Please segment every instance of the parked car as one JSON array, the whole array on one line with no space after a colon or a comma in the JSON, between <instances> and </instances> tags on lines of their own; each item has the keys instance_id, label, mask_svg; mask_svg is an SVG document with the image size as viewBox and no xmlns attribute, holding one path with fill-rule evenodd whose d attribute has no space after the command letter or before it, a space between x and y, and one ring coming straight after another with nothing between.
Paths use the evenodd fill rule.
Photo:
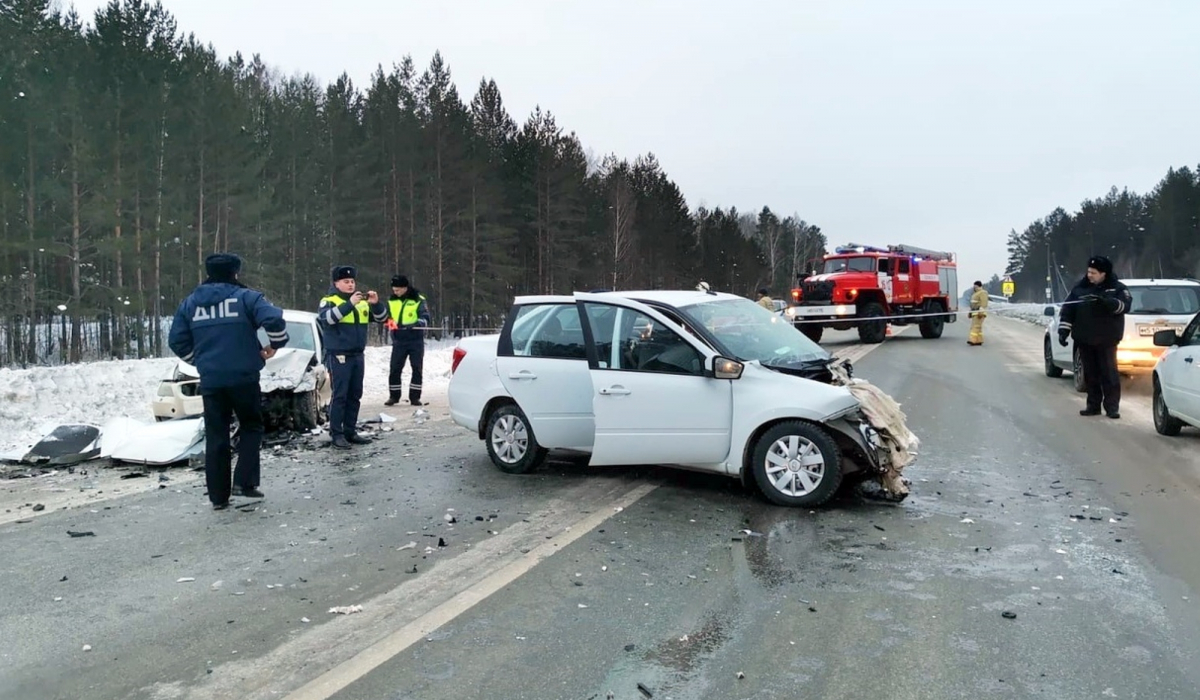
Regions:
<instances>
[{"instance_id":1,"label":"parked car","mask_svg":"<svg viewBox=\"0 0 1200 700\"><path fill-rule=\"evenodd\" d=\"M325 422L332 394L328 371L323 362L324 352L316 313L297 310L283 310L289 338L288 344L267 361L260 375L264 420L268 431L281 429L312 430ZM157 421L203 416L202 397L198 394L199 374L193 365L180 361L175 367L172 377L162 381L152 402L152 411ZM264 347L268 344L265 332L259 329L259 340Z\"/></svg>"},{"instance_id":2,"label":"parked car","mask_svg":"<svg viewBox=\"0 0 1200 700\"><path fill-rule=\"evenodd\" d=\"M543 462L550 450L563 449L588 454L592 465L664 464L723 474L757 484L769 500L780 505L817 506L831 498L847 474L874 474L882 469L886 438L869 424L850 389L833 384L832 356L780 316L743 297L708 291L582 292L569 296L518 296L499 334L463 338L454 349L448 399L453 422L478 434L496 468L509 473L526 473Z\"/></svg>"},{"instance_id":3,"label":"parked car","mask_svg":"<svg viewBox=\"0 0 1200 700\"><path fill-rule=\"evenodd\" d=\"M1152 339L1155 345L1165 349L1152 375L1152 401L1154 425L1159 434L1170 436L1178 435L1184 426L1200 427L1200 314L1196 314L1181 333L1169 329L1157 331Z\"/></svg>"},{"instance_id":4,"label":"parked car","mask_svg":"<svg viewBox=\"0 0 1200 700\"><path fill-rule=\"evenodd\" d=\"M1165 350L1153 344L1155 333L1163 330L1182 331L1200 309L1200 281L1182 279L1128 279L1123 281L1130 291L1132 303L1125 315L1125 334L1117 349L1118 372L1128 376L1151 374ZM1080 392L1086 391L1081 361L1070 336L1066 348L1058 344L1057 335L1062 309L1062 305L1048 305L1043 314L1052 319L1047 327L1043 342L1045 374L1052 378L1062 377L1064 370L1072 372L1075 389Z\"/></svg>"}]
</instances>

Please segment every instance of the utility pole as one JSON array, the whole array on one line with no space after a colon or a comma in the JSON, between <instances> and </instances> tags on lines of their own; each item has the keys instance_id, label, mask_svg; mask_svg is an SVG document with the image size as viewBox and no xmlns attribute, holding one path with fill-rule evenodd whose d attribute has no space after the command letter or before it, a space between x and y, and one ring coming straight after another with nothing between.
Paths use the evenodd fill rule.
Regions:
<instances>
[{"instance_id":1,"label":"utility pole","mask_svg":"<svg viewBox=\"0 0 1200 700\"><path fill-rule=\"evenodd\" d=\"M1045 287L1046 300L1048 304L1053 304L1052 289L1052 276L1050 242L1049 235L1046 236L1046 266L1046 289Z\"/></svg>"}]
</instances>

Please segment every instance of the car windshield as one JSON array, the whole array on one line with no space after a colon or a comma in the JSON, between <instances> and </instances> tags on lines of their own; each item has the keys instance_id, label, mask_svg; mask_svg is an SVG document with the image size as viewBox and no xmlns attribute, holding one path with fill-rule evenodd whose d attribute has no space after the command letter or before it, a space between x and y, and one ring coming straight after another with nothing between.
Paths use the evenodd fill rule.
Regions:
<instances>
[{"instance_id":1,"label":"car windshield","mask_svg":"<svg viewBox=\"0 0 1200 700\"><path fill-rule=\"evenodd\" d=\"M825 363L833 358L830 354L798 330L786 319L747 299L721 299L683 307L678 310L690 323L704 327L722 347L740 361L758 361L766 366L798 369L818 363Z\"/></svg>"},{"instance_id":2,"label":"car windshield","mask_svg":"<svg viewBox=\"0 0 1200 700\"><path fill-rule=\"evenodd\" d=\"M285 347L295 349L315 351L316 347L311 323L302 321L286 321L286 328L289 338ZM259 327L257 334L260 345L264 347L269 344L265 330Z\"/></svg>"},{"instance_id":3,"label":"car windshield","mask_svg":"<svg viewBox=\"0 0 1200 700\"><path fill-rule=\"evenodd\" d=\"M1128 288L1132 299L1132 303L1128 313L1151 315L1193 315L1200 311L1200 286L1132 286Z\"/></svg>"},{"instance_id":4,"label":"car windshield","mask_svg":"<svg viewBox=\"0 0 1200 700\"><path fill-rule=\"evenodd\" d=\"M872 272L876 270L876 258L872 257L851 257L847 258L837 258L829 259L824 262L823 274L837 273L849 271L854 272Z\"/></svg>"}]
</instances>

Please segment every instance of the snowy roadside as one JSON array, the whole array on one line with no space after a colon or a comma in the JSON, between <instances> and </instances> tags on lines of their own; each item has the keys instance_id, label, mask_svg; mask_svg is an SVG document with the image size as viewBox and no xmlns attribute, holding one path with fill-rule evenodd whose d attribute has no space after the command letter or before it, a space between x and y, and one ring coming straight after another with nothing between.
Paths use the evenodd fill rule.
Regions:
<instances>
[{"instance_id":1,"label":"snowy roadside","mask_svg":"<svg viewBox=\"0 0 1200 700\"><path fill-rule=\"evenodd\" d=\"M150 406L161 380L170 377L177 362L174 358L95 362L61 366L24 369L0 368L0 452L29 446L58 425L69 423L85 423L100 426L112 418L124 417L148 423L154 422ZM433 402L446 394L454 339L427 342L424 360L424 397ZM387 399L390 347L371 347L367 349L363 404L381 404ZM407 366L404 374L405 400L410 373Z\"/></svg>"},{"instance_id":2,"label":"snowy roadside","mask_svg":"<svg viewBox=\"0 0 1200 700\"><path fill-rule=\"evenodd\" d=\"M1044 315L1045 303L1021 303L1019 304L992 304L989 308L990 312L1004 317L1021 320L1036 325L1044 327L1048 325L1051 318Z\"/></svg>"}]
</instances>

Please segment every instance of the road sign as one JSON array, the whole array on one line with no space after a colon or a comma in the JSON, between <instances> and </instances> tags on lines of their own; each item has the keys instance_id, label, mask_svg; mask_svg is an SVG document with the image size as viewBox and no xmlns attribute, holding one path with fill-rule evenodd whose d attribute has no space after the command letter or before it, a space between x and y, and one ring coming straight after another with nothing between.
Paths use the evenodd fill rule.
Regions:
<instances>
[{"instance_id":1,"label":"road sign","mask_svg":"<svg viewBox=\"0 0 1200 700\"><path fill-rule=\"evenodd\" d=\"M1002 282L1002 295L1006 297L1013 297L1015 290L1015 282L1010 278L1005 278Z\"/></svg>"}]
</instances>

